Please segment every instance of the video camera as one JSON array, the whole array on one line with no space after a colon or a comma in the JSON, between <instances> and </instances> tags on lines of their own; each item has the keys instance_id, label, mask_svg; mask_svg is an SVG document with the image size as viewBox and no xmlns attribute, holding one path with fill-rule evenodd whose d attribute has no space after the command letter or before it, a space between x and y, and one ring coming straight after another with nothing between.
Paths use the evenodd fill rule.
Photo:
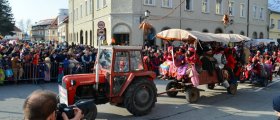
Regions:
<instances>
[{"instance_id":1,"label":"video camera","mask_svg":"<svg viewBox=\"0 0 280 120\"><path fill-rule=\"evenodd\" d=\"M63 120L62 113L64 112L67 116L70 120L71 119L75 117L74 110L73 108L77 107L77 108L81 109L82 113L85 115L86 115L92 111L95 106L94 101L92 100L81 100L83 101L79 101L74 104L75 105L67 106L66 104L62 103L58 103L56 112L57 116L57 120Z\"/></svg>"}]
</instances>

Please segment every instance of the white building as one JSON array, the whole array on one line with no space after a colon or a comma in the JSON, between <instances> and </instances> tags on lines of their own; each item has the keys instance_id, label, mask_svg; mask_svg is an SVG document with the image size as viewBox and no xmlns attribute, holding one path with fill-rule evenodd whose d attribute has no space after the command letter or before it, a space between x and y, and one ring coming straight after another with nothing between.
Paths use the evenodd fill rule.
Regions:
<instances>
[{"instance_id":1,"label":"white building","mask_svg":"<svg viewBox=\"0 0 280 120\"><path fill-rule=\"evenodd\" d=\"M59 12L57 19L58 29L58 42L63 42L68 41L68 29L69 13L68 9L60 9Z\"/></svg>"},{"instance_id":2,"label":"white building","mask_svg":"<svg viewBox=\"0 0 280 120\"><path fill-rule=\"evenodd\" d=\"M150 37L163 30L171 28L177 28L215 33L231 33L242 34L254 38L268 38L268 24L269 18L267 6L268 2L267 0L194 0L93 0L78 0L73 3L73 0L69 0L69 9L70 13L69 28L69 38L76 43L91 44L97 45L96 39L98 38L97 34L98 28L97 23L100 21L105 21L107 43L110 44L113 38L117 44L143 45L145 40L149 40L151 44L163 45L161 40L155 40L154 37ZM144 19L144 13L146 10L150 11L150 15L147 20L153 27L148 34L139 29L140 22ZM225 26L222 21L225 14L229 14L229 24Z\"/></svg>"}]
</instances>

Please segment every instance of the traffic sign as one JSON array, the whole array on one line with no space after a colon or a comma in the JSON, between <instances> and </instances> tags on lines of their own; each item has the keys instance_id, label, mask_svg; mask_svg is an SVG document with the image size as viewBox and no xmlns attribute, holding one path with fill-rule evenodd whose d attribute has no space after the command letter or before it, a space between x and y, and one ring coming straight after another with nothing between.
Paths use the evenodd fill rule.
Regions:
<instances>
[{"instance_id":1,"label":"traffic sign","mask_svg":"<svg viewBox=\"0 0 280 120\"><path fill-rule=\"evenodd\" d=\"M98 24L98 28L103 29L105 28L105 22L103 21L99 21Z\"/></svg>"},{"instance_id":2,"label":"traffic sign","mask_svg":"<svg viewBox=\"0 0 280 120\"><path fill-rule=\"evenodd\" d=\"M102 41L106 40L105 39L105 37L106 36L103 35L99 36L99 40Z\"/></svg>"},{"instance_id":3,"label":"traffic sign","mask_svg":"<svg viewBox=\"0 0 280 120\"><path fill-rule=\"evenodd\" d=\"M105 30L103 29L99 29L97 30L98 36L104 36L105 34Z\"/></svg>"}]
</instances>

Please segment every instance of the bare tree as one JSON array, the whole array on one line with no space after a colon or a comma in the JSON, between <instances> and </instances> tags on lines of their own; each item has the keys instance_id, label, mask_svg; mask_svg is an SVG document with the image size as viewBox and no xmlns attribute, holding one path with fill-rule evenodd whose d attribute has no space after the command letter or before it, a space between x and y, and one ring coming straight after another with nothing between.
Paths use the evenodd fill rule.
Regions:
<instances>
[{"instance_id":1,"label":"bare tree","mask_svg":"<svg viewBox=\"0 0 280 120\"><path fill-rule=\"evenodd\" d=\"M27 33L28 32L31 25L31 20L29 19L25 20L21 19L18 23L19 30L20 29L21 29L23 33Z\"/></svg>"},{"instance_id":2,"label":"bare tree","mask_svg":"<svg viewBox=\"0 0 280 120\"><path fill-rule=\"evenodd\" d=\"M26 25L26 30L25 28L26 31L25 32L26 34L29 30L31 26L31 21L32 20L28 19L26 21L25 27Z\"/></svg>"},{"instance_id":3,"label":"bare tree","mask_svg":"<svg viewBox=\"0 0 280 120\"><path fill-rule=\"evenodd\" d=\"M22 18L18 23L19 30L20 28L23 33L25 30L24 20Z\"/></svg>"}]
</instances>

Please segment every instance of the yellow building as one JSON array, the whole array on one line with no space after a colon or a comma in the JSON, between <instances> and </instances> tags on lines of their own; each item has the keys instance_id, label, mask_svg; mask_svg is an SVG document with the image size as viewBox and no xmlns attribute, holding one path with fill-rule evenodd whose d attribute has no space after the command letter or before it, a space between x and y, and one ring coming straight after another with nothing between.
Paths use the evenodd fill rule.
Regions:
<instances>
[{"instance_id":1,"label":"yellow building","mask_svg":"<svg viewBox=\"0 0 280 120\"><path fill-rule=\"evenodd\" d=\"M270 24L269 37L270 39L279 40L280 40L280 12L275 11L271 10L270 15Z\"/></svg>"}]
</instances>

